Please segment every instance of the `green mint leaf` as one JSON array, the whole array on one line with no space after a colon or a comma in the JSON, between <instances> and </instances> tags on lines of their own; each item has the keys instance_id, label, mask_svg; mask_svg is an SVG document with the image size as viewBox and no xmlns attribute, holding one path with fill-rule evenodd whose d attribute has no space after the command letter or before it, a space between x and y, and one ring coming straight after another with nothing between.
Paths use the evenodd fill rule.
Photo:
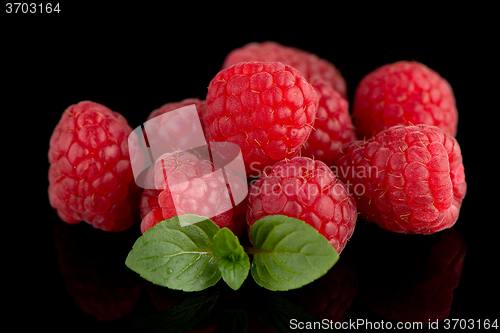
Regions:
<instances>
[{"instance_id":1,"label":"green mint leaf","mask_svg":"<svg viewBox=\"0 0 500 333\"><path fill-rule=\"evenodd\" d=\"M281 215L269 215L255 222L251 227L250 236L254 247L250 252L253 256L251 271L253 277L257 284L267 289L275 291L283 291L298 288L311 282L324 275L338 261L338 254L332 245L315 229L303 221Z\"/></svg>"},{"instance_id":2,"label":"green mint leaf","mask_svg":"<svg viewBox=\"0 0 500 333\"><path fill-rule=\"evenodd\" d=\"M213 237L213 248L215 256L219 257L219 263L218 263L222 278L233 290L239 289L248 275L250 268L250 261L248 256L239 242L238 238L227 228L223 228Z\"/></svg>"},{"instance_id":3,"label":"green mint leaf","mask_svg":"<svg viewBox=\"0 0 500 333\"><path fill-rule=\"evenodd\" d=\"M220 229L214 222L207 218L196 215L187 214L180 217L183 223L182 227L178 217L163 221L148 230L136 241L125 262L126 266L138 273L145 279L155 284L173 289L188 291L199 291L214 285L221 277L218 265L218 260L213 251L213 238ZM190 225L189 221L196 222Z\"/></svg>"}]
</instances>

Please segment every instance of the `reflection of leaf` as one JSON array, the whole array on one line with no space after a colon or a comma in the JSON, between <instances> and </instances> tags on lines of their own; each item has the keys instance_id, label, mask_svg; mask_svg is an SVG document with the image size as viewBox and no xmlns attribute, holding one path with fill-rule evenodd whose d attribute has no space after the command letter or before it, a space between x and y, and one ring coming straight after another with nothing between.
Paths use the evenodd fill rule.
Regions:
<instances>
[{"instance_id":1,"label":"reflection of leaf","mask_svg":"<svg viewBox=\"0 0 500 333\"><path fill-rule=\"evenodd\" d=\"M275 292L266 291L259 294L259 306L256 307L257 313L264 323L278 333L284 332L287 333L296 330L292 330L292 320L296 320L296 323L321 323L321 320L311 314L298 305L275 293Z\"/></svg>"},{"instance_id":2,"label":"reflection of leaf","mask_svg":"<svg viewBox=\"0 0 500 333\"><path fill-rule=\"evenodd\" d=\"M213 241L214 254L219 258L219 267L223 280L234 290L238 290L246 278L250 269L250 263L248 255L244 251L243 247L241 246L237 237L227 228L223 228L214 236Z\"/></svg>"},{"instance_id":3,"label":"reflection of leaf","mask_svg":"<svg viewBox=\"0 0 500 333\"><path fill-rule=\"evenodd\" d=\"M144 278L149 281L165 287L187 291L198 291L214 285L221 277L218 265L218 261L213 252L213 237L219 231L219 227L209 219L194 215L183 215L182 220L202 221L189 225L181 226L178 217L163 221L146 231L135 243L126 260L125 264Z\"/></svg>"},{"instance_id":4,"label":"reflection of leaf","mask_svg":"<svg viewBox=\"0 0 500 333\"><path fill-rule=\"evenodd\" d=\"M234 309L227 309L223 311L220 319L217 323L217 328L215 333L219 332L230 333L246 333L248 329L248 321L246 313L241 309L238 308Z\"/></svg>"},{"instance_id":5,"label":"reflection of leaf","mask_svg":"<svg viewBox=\"0 0 500 333\"><path fill-rule=\"evenodd\" d=\"M338 260L338 254L331 244L313 227L300 220L280 215L269 215L255 222L250 231L250 236L254 247L251 251L253 258L251 269L254 280L262 287L272 290L286 290L298 288L311 282L324 275Z\"/></svg>"},{"instance_id":6,"label":"reflection of leaf","mask_svg":"<svg viewBox=\"0 0 500 333\"><path fill-rule=\"evenodd\" d=\"M219 291L207 291L194 293L186 298L183 302L165 311L148 316L132 322L133 325L147 332L155 333L156 332L168 333L173 332L185 332L193 329L200 323L209 317L219 297Z\"/></svg>"}]
</instances>

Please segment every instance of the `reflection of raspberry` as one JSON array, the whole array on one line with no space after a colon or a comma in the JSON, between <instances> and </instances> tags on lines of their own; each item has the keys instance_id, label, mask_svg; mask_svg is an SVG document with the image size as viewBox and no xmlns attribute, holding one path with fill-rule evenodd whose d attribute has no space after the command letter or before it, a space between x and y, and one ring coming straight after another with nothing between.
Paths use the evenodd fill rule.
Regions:
<instances>
[{"instance_id":1,"label":"reflection of raspberry","mask_svg":"<svg viewBox=\"0 0 500 333\"><path fill-rule=\"evenodd\" d=\"M339 254L353 233L357 216L356 205L353 198L348 194L346 187L323 162L303 157L297 157L287 161L280 161L266 171L251 187L249 197L249 207L247 211L247 221L250 228L256 220L268 215L284 215L302 220L317 229L319 233L326 237Z\"/></svg>"},{"instance_id":2,"label":"reflection of raspberry","mask_svg":"<svg viewBox=\"0 0 500 333\"><path fill-rule=\"evenodd\" d=\"M400 61L395 63L383 66L369 74L361 80L356 90L353 106L353 115L359 138L370 138L377 133L389 127L396 125L428 124L439 127L448 135L455 136L457 128L458 114L456 109L454 95L448 82L438 74L419 62Z\"/></svg>"},{"instance_id":3,"label":"reflection of raspberry","mask_svg":"<svg viewBox=\"0 0 500 333\"><path fill-rule=\"evenodd\" d=\"M310 83L315 89L319 100L314 128L304 146L305 146L301 151L301 156L306 157L310 157L325 162L327 165L331 165L336 155L343 144L357 139L356 134L350 116L348 108L348 102L343 98L324 81L320 80L315 80Z\"/></svg>"},{"instance_id":4,"label":"reflection of raspberry","mask_svg":"<svg viewBox=\"0 0 500 333\"><path fill-rule=\"evenodd\" d=\"M163 154L154 164L154 182L156 189L144 190L141 202L141 214L143 218L140 229L144 232L161 221L178 215L189 214L194 214L209 217L221 228L226 227L234 231L242 229L240 220L233 217L233 209L229 193L230 189L226 181L221 169L215 170L208 158L204 158L196 152L180 152ZM229 183L235 184L239 179L226 170L226 174ZM236 221L238 225L234 226Z\"/></svg>"},{"instance_id":5,"label":"reflection of raspberry","mask_svg":"<svg viewBox=\"0 0 500 333\"><path fill-rule=\"evenodd\" d=\"M316 110L316 95L313 88L301 75L296 69L277 62L248 62L235 65L219 72L211 81L208 88L205 124L212 140L218 142L231 142L237 144L240 148L247 166L247 173L258 170L262 170L265 166L273 164L280 160L298 155L301 146L308 138L315 120Z\"/></svg>"},{"instance_id":6,"label":"reflection of raspberry","mask_svg":"<svg viewBox=\"0 0 500 333\"><path fill-rule=\"evenodd\" d=\"M142 290L142 281L139 276L123 265L134 239L130 238L128 233L123 233L111 235L104 233L98 233L87 225L69 226L65 224L59 224L54 231L54 237L60 269L68 292L73 298L76 304L85 312L93 316L100 321L106 321L115 320L130 313L137 303Z\"/></svg>"},{"instance_id":7,"label":"reflection of raspberry","mask_svg":"<svg viewBox=\"0 0 500 333\"><path fill-rule=\"evenodd\" d=\"M222 67L226 68L241 62L257 61L272 62L279 62L296 68L308 82L317 79L322 79L329 83L343 98L347 98L347 93L346 82L339 72L332 63L309 52L283 45L270 41L259 43L250 43L232 51L227 55Z\"/></svg>"},{"instance_id":8,"label":"reflection of raspberry","mask_svg":"<svg viewBox=\"0 0 500 333\"><path fill-rule=\"evenodd\" d=\"M358 280L356 277L354 262L341 256L337 263L323 276L317 280L301 288L292 291L292 297L296 296L299 301L299 305L303 305L306 310L321 319L329 319L334 323L344 321L346 310L351 306L352 302L358 291Z\"/></svg>"},{"instance_id":9,"label":"reflection of raspberry","mask_svg":"<svg viewBox=\"0 0 500 333\"><path fill-rule=\"evenodd\" d=\"M366 256L366 251L360 251L357 259L360 263L359 277L360 287L359 299L376 312L387 318L403 322L421 322L425 324L431 321L442 320L448 317L452 306L454 289L459 285L466 252L465 244L457 232L452 228L423 238L419 235L409 236L385 232L380 229L360 234L359 242L365 246L377 248L379 253L384 253L384 257L374 261L372 256Z\"/></svg>"},{"instance_id":10,"label":"reflection of raspberry","mask_svg":"<svg viewBox=\"0 0 500 333\"><path fill-rule=\"evenodd\" d=\"M132 130L123 116L100 104L88 101L84 101L70 107L65 110L51 137L48 157L51 164L49 171L49 187L48 192L51 205L56 209L61 219L70 224L74 224L83 220L97 228L109 231L120 231L128 228L135 222L131 213L137 209L140 192L134 181L130 162L127 138Z\"/></svg>"},{"instance_id":11,"label":"reflection of raspberry","mask_svg":"<svg viewBox=\"0 0 500 333\"><path fill-rule=\"evenodd\" d=\"M451 227L457 220L462 201L467 191L460 147L454 138L445 134L437 127L424 125L414 126L395 126L379 133L372 139L365 141L355 141L344 145L335 160L336 173L345 183L351 184L358 209L366 221L374 221L382 228L397 232L416 234L430 234Z\"/></svg>"}]
</instances>

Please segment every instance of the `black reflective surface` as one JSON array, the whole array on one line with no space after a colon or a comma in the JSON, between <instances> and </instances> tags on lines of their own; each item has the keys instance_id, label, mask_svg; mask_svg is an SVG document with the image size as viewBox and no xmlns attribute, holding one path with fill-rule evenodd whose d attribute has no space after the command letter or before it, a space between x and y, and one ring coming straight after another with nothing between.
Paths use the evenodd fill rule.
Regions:
<instances>
[{"instance_id":1,"label":"black reflective surface","mask_svg":"<svg viewBox=\"0 0 500 333\"><path fill-rule=\"evenodd\" d=\"M329 321L391 323L394 329L398 322L426 319L439 320L441 325L482 325L488 320L492 323L499 315L498 233L496 151L496 101L495 56L490 27L464 19L477 16L471 9L459 15L450 10L433 14L405 11L404 19L377 15L359 16L349 11L318 20L304 14L305 23L285 23L265 30L266 25L229 27L227 22L237 23L238 19L222 20L220 13L204 12L199 18L193 11L176 16L167 11L146 11L155 25L153 29L138 26L133 12L121 16L111 10L86 9L80 12L74 8L62 20L46 25L48 17L22 18L15 27L22 33L2 33L2 101L2 119L8 130L4 136L4 170L5 187L2 244L4 305L4 325L15 331L49 330L53 332L141 332L143 328L165 320L166 309L177 309L169 314L168 322L194 330L216 325L221 330L248 328L248 332L267 332L266 323L274 327L291 327L290 318L303 323L325 318ZM452 229L428 236L394 234L360 221L335 267L321 279L299 290L273 293L257 287L249 277L239 292L230 291L222 281L200 294L171 291L149 284L124 266L125 257L140 233L139 224L122 233L105 233L86 224L67 225L60 221L48 202L48 150L50 135L65 108L82 100L99 102L124 115L133 129L144 122L151 111L166 103L193 97L204 98L209 81L218 71L227 52L249 42L271 40L311 51L333 62L346 77L350 105L357 84L362 77L380 65L404 59L421 61L448 79L455 93L459 115L458 140L462 151L468 188L458 221ZM127 26L113 25L113 18L126 18ZM228 29L240 32L229 37ZM303 34L306 25L311 33Z\"/></svg>"},{"instance_id":2,"label":"black reflective surface","mask_svg":"<svg viewBox=\"0 0 500 333\"><path fill-rule=\"evenodd\" d=\"M102 331L119 329L127 332L184 331L188 332L243 331L244 327L251 332L276 332L294 331L316 322L317 331L327 331L336 328L367 329L371 327L398 328L398 323L422 322L428 330L430 322L444 326L447 320L474 319L475 325L487 319L494 320L496 310L487 303L470 307L468 294L472 292L481 299L486 299L496 291L475 283L487 279L478 279L469 255L470 250L460 233L460 228L454 227L432 235L412 235L398 234L380 229L374 224L359 220L356 231L335 265L325 276L302 288L285 292L272 292L257 286L250 277L238 291L233 291L221 281L212 287L200 292L185 292L164 288L145 281L124 265L125 258L140 233L138 226L121 233L107 233L85 224L69 225L57 220L48 224L52 229L53 237L44 241L53 251L43 261L52 265L45 268L45 280L51 283L35 289L38 295L45 295L47 303L41 319L48 326L63 330L69 326L82 331L93 330ZM487 294L477 295L478 290L484 290ZM244 234L242 244L249 243Z\"/></svg>"}]
</instances>

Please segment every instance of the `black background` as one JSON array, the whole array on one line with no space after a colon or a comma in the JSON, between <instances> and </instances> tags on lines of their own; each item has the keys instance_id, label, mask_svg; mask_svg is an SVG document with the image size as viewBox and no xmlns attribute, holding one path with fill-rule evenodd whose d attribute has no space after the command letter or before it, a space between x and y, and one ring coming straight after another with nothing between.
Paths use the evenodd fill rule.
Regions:
<instances>
[{"instance_id":1,"label":"black background","mask_svg":"<svg viewBox=\"0 0 500 333\"><path fill-rule=\"evenodd\" d=\"M4 322L25 327L47 328L59 332L101 328L128 331L127 316L116 322L100 323L77 307L66 289L60 272L53 232L61 222L49 204L47 195L48 149L50 136L62 113L68 106L83 100L91 100L105 105L125 116L132 128L139 126L151 111L166 103L193 97L204 99L209 81L218 72L226 53L249 42L271 40L312 52L334 63L346 79L350 105L357 84L362 77L379 66L399 60L414 60L424 63L448 80L454 91L459 112L458 141L461 145L468 189L455 229L466 243L467 251L460 285L455 291L450 318L498 319L498 217L496 200L497 166L496 114L498 109L498 62L492 49L498 38L498 33L485 15L491 8L444 9L416 6L395 12L379 8L340 9L334 8L293 8L272 10L267 5L255 3L244 9L231 7L199 9L194 3L191 9L145 7L138 4L128 7L112 8L86 3L61 6L61 14L29 16L1 14L3 28L0 38L2 121L5 130L3 142L4 213L2 239L4 286L8 298L4 302L9 314ZM347 318L384 319L356 302L347 313ZM130 316L136 318L153 308L145 292ZM356 232L347 247L356 244Z\"/></svg>"}]
</instances>

